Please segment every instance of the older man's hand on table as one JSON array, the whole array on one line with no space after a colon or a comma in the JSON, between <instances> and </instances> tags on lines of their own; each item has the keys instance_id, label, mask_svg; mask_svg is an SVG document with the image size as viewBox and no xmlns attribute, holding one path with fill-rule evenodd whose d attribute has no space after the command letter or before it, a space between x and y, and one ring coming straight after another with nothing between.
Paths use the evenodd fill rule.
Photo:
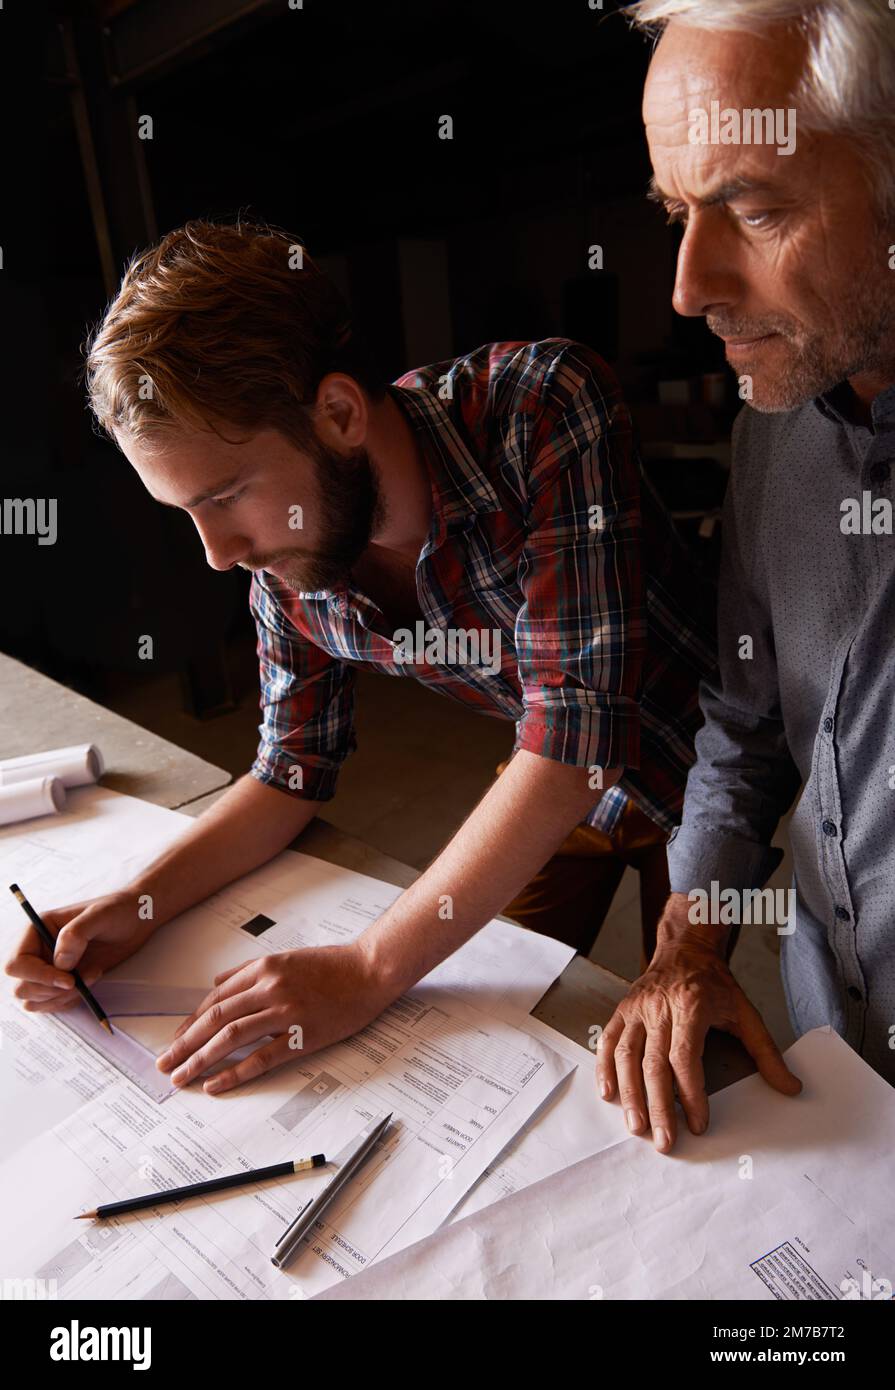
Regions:
<instances>
[{"instance_id":1,"label":"older man's hand on table","mask_svg":"<svg viewBox=\"0 0 895 1390\"><path fill-rule=\"evenodd\" d=\"M685 894L671 894L657 932L657 948L648 967L616 1009L600 1038L597 1053L597 1084L604 1101L620 1100L630 1134L643 1135L651 1128L654 1147L666 1154L674 1145L677 1131L675 1087L691 1133L702 1134L708 1126L709 1112L702 1059L706 1035L711 1027L729 1032L741 1040L767 1083L785 1095L797 1095L802 1083L791 1073L759 1014L730 973L724 954L725 929L691 925L687 915L689 904Z\"/></svg>"}]
</instances>

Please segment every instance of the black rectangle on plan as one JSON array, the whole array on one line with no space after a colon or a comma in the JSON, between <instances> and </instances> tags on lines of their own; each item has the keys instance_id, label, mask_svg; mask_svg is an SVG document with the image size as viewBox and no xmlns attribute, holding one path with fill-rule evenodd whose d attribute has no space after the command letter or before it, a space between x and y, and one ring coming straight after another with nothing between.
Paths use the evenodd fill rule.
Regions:
<instances>
[{"instance_id":1,"label":"black rectangle on plan","mask_svg":"<svg viewBox=\"0 0 895 1390\"><path fill-rule=\"evenodd\" d=\"M241 929L253 936L257 937L276 924L273 920L263 914L259 913L243 925Z\"/></svg>"}]
</instances>

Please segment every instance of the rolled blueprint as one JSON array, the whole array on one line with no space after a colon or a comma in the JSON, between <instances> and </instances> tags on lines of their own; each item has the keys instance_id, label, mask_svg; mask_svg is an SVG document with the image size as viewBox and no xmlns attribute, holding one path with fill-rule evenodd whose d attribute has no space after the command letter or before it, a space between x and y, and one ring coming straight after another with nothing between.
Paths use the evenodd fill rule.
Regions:
<instances>
[{"instance_id":1,"label":"rolled blueprint","mask_svg":"<svg viewBox=\"0 0 895 1390\"><path fill-rule=\"evenodd\" d=\"M99 748L91 743L48 750L9 759L0 760L0 787L37 778L56 776L67 788L97 782L105 770L103 758Z\"/></svg>"},{"instance_id":2,"label":"rolled blueprint","mask_svg":"<svg viewBox=\"0 0 895 1390\"><path fill-rule=\"evenodd\" d=\"M10 785L0 785L0 824L7 824L61 811L65 807L66 795L65 787L60 777L50 775L18 781Z\"/></svg>"}]
</instances>

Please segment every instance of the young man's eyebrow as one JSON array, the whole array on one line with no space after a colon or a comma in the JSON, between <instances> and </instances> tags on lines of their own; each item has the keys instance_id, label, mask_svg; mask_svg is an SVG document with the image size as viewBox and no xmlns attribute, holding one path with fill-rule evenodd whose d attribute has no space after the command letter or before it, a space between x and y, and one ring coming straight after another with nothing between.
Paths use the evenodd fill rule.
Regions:
<instances>
[{"instance_id":1,"label":"young man's eyebrow","mask_svg":"<svg viewBox=\"0 0 895 1390\"><path fill-rule=\"evenodd\" d=\"M155 498L161 505L178 509L186 509L196 506L220 493L226 492L230 488L240 481L240 475L236 475L230 478L210 486L192 498L180 504L174 504Z\"/></svg>"},{"instance_id":2,"label":"young man's eyebrow","mask_svg":"<svg viewBox=\"0 0 895 1390\"><path fill-rule=\"evenodd\" d=\"M693 201L698 209L728 203L739 197L752 193L761 193L773 191L773 185L767 181L742 177L727 182L703 197ZM664 192L658 185L654 175L649 182L646 195L648 199L661 205L678 204L680 200Z\"/></svg>"}]
</instances>

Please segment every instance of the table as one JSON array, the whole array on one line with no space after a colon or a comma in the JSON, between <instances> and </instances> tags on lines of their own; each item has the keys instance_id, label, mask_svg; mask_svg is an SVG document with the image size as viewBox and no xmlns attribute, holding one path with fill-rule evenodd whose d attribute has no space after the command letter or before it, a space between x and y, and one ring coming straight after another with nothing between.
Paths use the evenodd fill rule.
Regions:
<instances>
[{"instance_id":1,"label":"table","mask_svg":"<svg viewBox=\"0 0 895 1390\"><path fill-rule=\"evenodd\" d=\"M100 781L105 787L196 816L217 800L231 781L230 774L123 718L10 657L0 654L0 758L92 741L101 748L108 770ZM584 957L576 956L531 1013L569 1038L587 1047L594 1024L604 1026L629 988L629 982ZM289 847L401 887L408 887L418 875L417 871L317 817ZM757 1070L743 1046L730 1035L713 1031L708 1036L704 1059L707 1091L713 1092Z\"/></svg>"},{"instance_id":2,"label":"table","mask_svg":"<svg viewBox=\"0 0 895 1390\"><path fill-rule=\"evenodd\" d=\"M0 759L66 746L93 742L101 749L107 769L102 786L172 809L183 809L190 801L226 787L232 781L230 773L211 764L6 655L0 653Z\"/></svg>"}]
</instances>

